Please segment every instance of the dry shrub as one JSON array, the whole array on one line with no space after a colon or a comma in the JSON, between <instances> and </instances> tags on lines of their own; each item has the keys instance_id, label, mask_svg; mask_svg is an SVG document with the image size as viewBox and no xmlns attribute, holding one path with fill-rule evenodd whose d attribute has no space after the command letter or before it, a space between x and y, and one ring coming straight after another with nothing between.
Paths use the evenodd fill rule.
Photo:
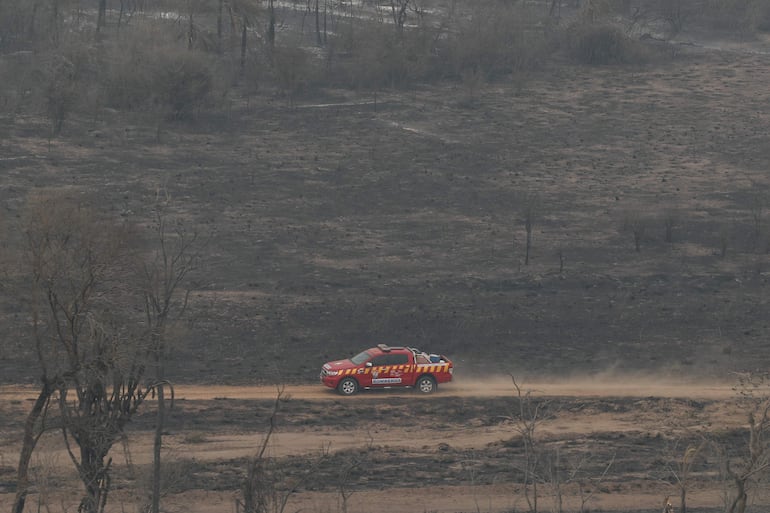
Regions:
<instances>
[{"instance_id":1,"label":"dry shrub","mask_svg":"<svg viewBox=\"0 0 770 513\"><path fill-rule=\"evenodd\" d=\"M392 26L381 23L363 23L344 28L332 46L334 54L330 56L328 70L330 79L343 86L377 89L383 87L402 87L417 80L428 79L430 66L430 43L423 30L406 30L399 35Z\"/></svg>"},{"instance_id":2,"label":"dry shrub","mask_svg":"<svg viewBox=\"0 0 770 513\"><path fill-rule=\"evenodd\" d=\"M28 0L0 0L0 49L7 51L35 48L39 50L54 48L58 47L61 35L65 32L72 20L65 18L65 14L71 6L71 0L48 1L44 2Z\"/></svg>"},{"instance_id":3,"label":"dry shrub","mask_svg":"<svg viewBox=\"0 0 770 513\"><path fill-rule=\"evenodd\" d=\"M96 49L80 40L62 42L59 47L52 51L38 54L29 60L29 68L18 77L13 77L12 80L23 80L16 87L25 85L29 88L25 94L30 101L30 107L36 111L44 111L50 122L53 136L61 132L65 120L70 113L85 105L91 95L93 82L98 68L96 61Z\"/></svg>"},{"instance_id":4,"label":"dry shrub","mask_svg":"<svg viewBox=\"0 0 770 513\"><path fill-rule=\"evenodd\" d=\"M110 67L104 80L105 94L108 104L116 108L130 110L149 108L157 106L167 111L171 118L183 118L210 102L213 88L213 79L212 72L205 56L184 50L177 51L167 48L159 48L154 55L141 52L126 56L126 59Z\"/></svg>"},{"instance_id":5,"label":"dry shrub","mask_svg":"<svg viewBox=\"0 0 770 513\"><path fill-rule=\"evenodd\" d=\"M121 49L113 48L107 60L102 79L102 86L106 102L109 106L123 110L134 110L149 106L153 93L153 77L154 57L149 48L133 43ZM161 46L157 51L163 51Z\"/></svg>"},{"instance_id":6,"label":"dry shrub","mask_svg":"<svg viewBox=\"0 0 770 513\"><path fill-rule=\"evenodd\" d=\"M160 107L170 117L178 119L186 117L211 101L214 88L214 65L208 55L187 49L179 42L163 35L161 26L147 25L134 31L128 31L107 52L101 83L107 104L120 110L139 110Z\"/></svg>"},{"instance_id":7,"label":"dry shrub","mask_svg":"<svg viewBox=\"0 0 770 513\"><path fill-rule=\"evenodd\" d=\"M430 81L448 78L458 79L479 73L489 79L538 67L547 59L551 47L538 17L519 4L481 1L472 5L472 13L436 23L427 23L398 32L391 25L382 23L361 23L355 26L343 27L336 39L329 46L329 75L338 79L344 85L367 88L400 87L419 81Z\"/></svg>"},{"instance_id":8,"label":"dry shrub","mask_svg":"<svg viewBox=\"0 0 770 513\"><path fill-rule=\"evenodd\" d=\"M208 60L204 55L184 50L175 52L171 51L160 54L158 64L154 78L154 88L156 95L156 102L169 110L170 116L177 119L189 116L192 112L209 103L212 99L213 85L213 76Z\"/></svg>"},{"instance_id":9,"label":"dry shrub","mask_svg":"<svg viewBox=\"0 0 770 513\"><path fill-rule=\"evenodd\" d=\"M239 63L232 64L228 75L234 77L234 82L242 84L246 93L250 94L259 90L263 83L269 79L270 73L270 64L268 56L263 51L250 51L246 55L241 69Z\"/></svg>"},{"instance_id":10,"label":"dry shrub","mask_svg":"<svg viewBox=\"0 0 770 513\"><path fill-rule=\"evenodd\" d=\"M49 71L47 85L45 92L46 108L47 115L52 125L52 134L57 135L61 132L64 121L71 109L76 99L77 90L75 78L74 67L71 62L63 58L52 64Z\"/></svg>"},{"instance_id":11,"label":"dry shrub","mask_svg":"<svg viewBox=\"0 0 770 513\"><path fill-rule=\"evenodd\" d=\"M658 19L667 23L673 34L687 27L696 26L712 31L716 30L731 33L751 33L758 30L763 31L770 29L770 3L766 0L636 0L636 8L654 13Z\"/></svg>"},{"instance_id":12,"label":"dry shrub","mask_svg":"<svg viewBox=\"0 0 770 513\"><path fill-rule=\"evenodd\" d=\"M569 28L567 32L567 43L569 51L574 58L582 63L592 65L633 64L643 63L649 60L650 54L640 42L631 39L617 26L606 23L595 24L577 23Z\"/></svg>"},{"instance_id":13,"label":"dry shrub","mask_svg":"<svg viewBox=\"0 0 770 513\"><path fill-rule=\"evenodd\" d=\"M763 17L767 23L768 7L768 0L706 0L701 7L701 11L704 24L711 29L732 32L753 32L761 22Z\"/></svg>"},{"instance_id":14,"label":"dry shrub","mask_svg":"<svg viewBox=\"0 0 770 513\"><path fill-rule=\"evenodd\" d=\"M474 11L469 17L461 20L456 30L448 33L439 50L448 69L442 71L456 77L462 76L467 69L481 70L490 78L515 72L529 70L537 67L548 57L549 45L543 30L538 27L538 19L532 12L518 5L499 3L482 3L474 6Z\"/></svg>"},{"instance_id":15,"label":"dry shrub","mask_svg":"<svg viewBox=\"0 0 770 513\"><path fill-rule=\"evenodd\" d=\"M315 74L315 64L311 55L305 50L298 46L283 46L277 47L273 50L273 72L276 83L283 93L289 100L292 104L295 97L303 92L309 83L313 81Z\"/></svg>"},{"instance_id":16,"label":"dry shrub","mask_svg":"<svg viewBox=\"0 0 770 513\"><path fill-rule=\"evenodd\" d=\"M750 17L752 24L754 30L762 32L770 32L770 2L755 2L754 7L750 13Z\"/></svg>"},{"instance_id":17,"label":"dry shrub","mask_svg":"<svg viewBox=\"0 0 770 513\"><path fill-rule=\"evenodd\" d=\"M33 82L33 71L30 63L34 57L33 52L17 52L0 56L0 76L5 77L4 80L0 80L0 118L6 119L11 122L0 124L0 135L4 137L3 129L10 128L16 117L23 110Z\"/></svg>"}]
</instances>

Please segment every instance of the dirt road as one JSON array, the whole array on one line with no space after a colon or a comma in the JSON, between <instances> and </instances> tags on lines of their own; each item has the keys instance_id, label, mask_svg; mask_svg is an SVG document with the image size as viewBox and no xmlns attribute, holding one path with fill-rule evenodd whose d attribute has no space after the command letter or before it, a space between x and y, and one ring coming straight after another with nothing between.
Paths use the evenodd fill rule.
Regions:
<instances>
[{"instance_id":1,"label":"dirt road","mask_svg":"<svg viewBox=\"0 0 770 513\"><path fill-rule=\"evenodd\" d=\"M735 395L731 384L697 381L671 381L648 376L629 376L625 378L615 377L585 377L537 382L524 381L519 384L523 392L530 392L533 396L576 397L648 397L704 399L725 399ZM232 399L265 400L276 398L278 386L176 385L175 390L177 399L196 400ZM477 379L471 378L459 379L452 383L441 386L437 397L512 397L517 393L510 377L499 377ZM310 401L330 401L342 399L335 392L318 384L305 385L288 385L282 388L286 397ZM0 401L22 400L34 397L36 390L33 386L0 386ZM365 400L385 394L389 397L421 397L409 390L366 391L345 401Z\"/></svg>"}]
</instances>

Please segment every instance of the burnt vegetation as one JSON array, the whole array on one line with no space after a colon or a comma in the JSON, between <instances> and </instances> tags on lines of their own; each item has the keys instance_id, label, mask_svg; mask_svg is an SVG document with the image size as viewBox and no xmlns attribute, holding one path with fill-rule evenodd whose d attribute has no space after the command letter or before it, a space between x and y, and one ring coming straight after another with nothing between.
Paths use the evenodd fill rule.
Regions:
<instances>
[{"instance_id":1,"label":"burnt vegetation","mask_svg":"<svg viewBox=\"0 0 770 513\"><path fill-rule=\"evenodd\" d=\"M762 1L486 2L296 2L289 5L243 0L142 2L6 1L0 4L0 107L7 230L12 234L26 197L39 186L72 187L102 213L134 222L151 223L145 202L162 187L179 203L192 231L216 233L201 260L198 292L189 296L189 338L166 368L171 376L184 379L188 368L200 379L232 382L244 379L267 359L272 370L258 378L313 379L319 362L350 351L350 340L403 340L467 358L466 367L494 359L503 372L523 356L544 372L562 365L589 370L628 362L678 372L699 363L718 370L764 359L752 350L768 332L762 314L768 250L766 157L761 138L763 95L741 91L763 77L743 71L764 60L762 51L737 52L728 60L714 58L708 34L730 49L738 42L762 41L770 10ZM32 354L14 340L21 318L11 300L6 301L5 380L29 380L13 369Z\"/></svg>"},{"instance_id":2,"label":"burnt vegetation","mask_svg":"<svg viewBox=\"0 0 770 513\"><path fill-rule=\"evenodd\" d=\"M38 398L24 414L20 468L0 467L14 478L15 509L22 512L30 485L29 465L39 439L60 432L84 489L79 508L90 513L104 511L113 487L111 450L124 442L129 423L155 431L152 482L140 500L146 510L159 512L160 497L218 473L216 486L246 490L241 505L248 512L285 508L287 494L301 487L338 490L343 504L367 483L347 480L361 468L378 462L418 468L424 482L494 482L495 476L523 483L527 509L536 511L542 490L560 498L560 486L582 488L581 478L605 488L609 464L639 471L633 445L644 439L646 452L670 450L664 479L679 486L684 510L691 473L718 472L730 490L725 510L742 513L768 467L766 395L746 392L766 382L741 381L749 427L707 437L687 431L675 447L671 437L644 434L598 449L586 478L579 449L558 453L569 441L540 437L541 417L533 416L520 389L516 405L484 404L485 413L472 414L484 427L509 421L520 437L473 455L450 447L429 447L408 458L373 443L363 454L321 452L312 462L314 477L281 485L305 459L275 460L264 450L235 463L249 475L186 462L175 469L159 465L165 429L185 429L166 417L175 382L240 383L315 381L320 364L380 341L438 348L456 361L460 378L514 369L518 375L641 369L668 375L724 375L768 367L767 270L770 256L766 91L770 7L765 0L473 0L306 1L212 0L1 0L0 16L0 382L39 385ZM291 427L354 423L371 410L348 405L333 415L323 411L291 417ZM260 429L261 422L215 405L205 405L223 423ZM444 405L439 415L428 406L420 415L461 423L472 405ZM399 417L398 409L381 408L371 422ZM441 476L424 469L431 461L452 466ZM276 405L249 405L274 421ZM145 411L146 398L161 410ZM394 471L386 484L400 485Z\"/></svg>"}]
</instances>

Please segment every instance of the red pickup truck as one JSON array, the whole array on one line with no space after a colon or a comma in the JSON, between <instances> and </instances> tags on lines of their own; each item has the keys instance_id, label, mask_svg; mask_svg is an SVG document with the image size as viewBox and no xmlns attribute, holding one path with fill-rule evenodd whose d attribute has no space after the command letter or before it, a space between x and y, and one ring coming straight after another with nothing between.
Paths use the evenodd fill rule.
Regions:
<instances>
[{"instance_id":1,"label":"red pickup truck","mask_svg":"<svg viewBox=\"0 0 770 513\"><path fill-rule=\"evenodd\" d=\"M439 383L451 382L453 375L453 363L443 355L429 354L412 347L393 347L380 343L377 347L368 349L349 359L329 362L323 365L320 377L323 384L338 391L342 395L353 395L361 389L398 387L413 387L420 392L427 394L435 391Z\"/></svg>"}]
</instances>

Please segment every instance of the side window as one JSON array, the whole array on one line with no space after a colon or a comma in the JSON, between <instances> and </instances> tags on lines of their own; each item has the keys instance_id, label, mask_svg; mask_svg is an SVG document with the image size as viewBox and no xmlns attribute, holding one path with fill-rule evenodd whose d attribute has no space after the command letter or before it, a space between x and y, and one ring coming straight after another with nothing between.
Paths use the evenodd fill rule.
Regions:
<instances>
[{"instance_id":1,"label":"side window","mask_svg":"<svg viewBox=\"0 0 770 513\"><path fill-rule=\"evenodd\" d=\"M386 354L377 356L371 360L372 366L376 367L380 366L384 366L397 365L407 364L409 360L407 354Z\"/></svg>"},{"instance_id":2,"label":"side window","mask_svg":"<svg viewBox=\"0 0 770 513\"><path fill-rule=\"evenodd\" d=\"M375 357L371 360L372 366L376 367L381 366L389 365L389 359L390 355L380 355Z\"/></svg>"},{"instance_id":3,"label":"side window","mask_svg":"<svg viewBox=\"0 0 770 513\"><path fill-rule=\"evenodd\" d=\"M391 356L391 360L388 364L395 365L401 365L406 364L410 361L407 354L393 354L389 356Z\"/></svg>"}]
</instances>

